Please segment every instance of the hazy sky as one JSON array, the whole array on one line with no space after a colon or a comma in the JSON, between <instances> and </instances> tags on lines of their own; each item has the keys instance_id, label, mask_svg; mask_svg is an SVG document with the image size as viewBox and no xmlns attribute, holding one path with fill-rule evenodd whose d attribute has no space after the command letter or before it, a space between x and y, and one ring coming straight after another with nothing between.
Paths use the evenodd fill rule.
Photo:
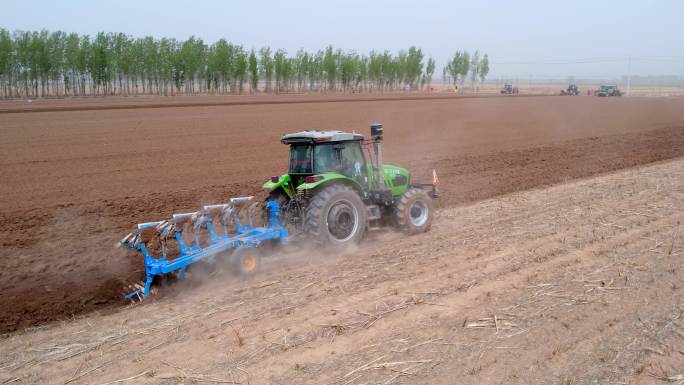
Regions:
<instances>
[{"instance_id":1,"label":"hazy sky","mask_svg":"<svg viewBox=\"0 0 684 385\"><path fill-rule=\"evenodd\" d=\"M298 49L316 50L329 44L344 49L366 53L373 49L397 51L415 44L438 61L438 73L441 77L442 64L457 49L479 50L489 54L492 65L491 77L512 76L541 78L571 76L583 77L620 76L628 73L627 56L633 56L631 74L684 74L684 1L608 0L555 1L509 0L487 1L402 1L345 0L341 1L308 0L212 1L140 0L88 1L66 0L0 0L0 27L11 30L22 29L29 30L44 29L93 34L99 31L122 32L135 36L173 37L181 40L194 34L210 43L222 37L249 48L267 45L294 53Z\"/></svg>"}]
</instances>

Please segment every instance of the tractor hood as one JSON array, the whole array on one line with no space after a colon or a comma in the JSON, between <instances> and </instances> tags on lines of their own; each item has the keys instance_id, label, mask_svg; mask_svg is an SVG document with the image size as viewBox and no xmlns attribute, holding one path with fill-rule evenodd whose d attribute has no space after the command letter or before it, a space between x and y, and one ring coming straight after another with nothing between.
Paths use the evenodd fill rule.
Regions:
<instances>
[{"instance_id":1,"label":"tractor hood","mask_svg":"<svg viewBox=\"0 0 684 385\"><path fill-rule=\"evenodd\" d=\"M389 164L385 164L383 167L383 171L385 183L385 187L390 189L392 191L392 195L395 196L401 195L406 189L410 183L410 173L407 169L394 165Z\"/></svg>"},{"instance_id":2,"label":"tractor hood","mask_svg":"<svg viewBox=\"0 0 684 385\"><path fill-rule=\"evenodd\" d=\"M389 164L385 164L384 163L383 168L384 175L386 179L392 179L397 175L403 175L407 177L411 174L410 173L407 169L394 165Z\"/></svg>"}]
</instances>

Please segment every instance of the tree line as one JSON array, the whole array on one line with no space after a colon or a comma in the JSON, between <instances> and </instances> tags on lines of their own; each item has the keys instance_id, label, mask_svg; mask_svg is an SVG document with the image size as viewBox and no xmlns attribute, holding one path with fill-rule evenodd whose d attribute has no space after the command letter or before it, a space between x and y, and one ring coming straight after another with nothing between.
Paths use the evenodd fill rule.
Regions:
<instances>
[{"instance_id":1,"label":"tree line","mask_svg":"<svg viewBox=\"0 0 684 385\"><path fill-rule=\"evenodd\" d=\"M477 51L471 56L466 50L461 51L457 51L444 68L443 75L445 82L453 83L456 88L460 82L462 86L469 74L472 88L476 82L483 83L490 70L488 55L484 54L481 58L479 51Z\"/></svg>"},{"instance_id":2,"label":"tree line","mask_svg":"<svg viewBox=\"0 0 684 385\"><path fill-rule=\"evenodd\" d=\"M302 92L380 92L396 90L430 88L435 69L435 59L425 57L422 49L412 46L395 54L386 51L364 54L327 47L315 52L300 50L291 56L283 49L273 50L269 47L250 50L222 39L210 44L194 36L182 41L166 38L156 39L152 37L135 38L122 33L98 33L93 37L74 33L39 31L16 31L12 33L5 29L0 29L0 98L157 94L162 95L235 94L260 92L273 93ZM480 59L477 51L471 59L467 52L458 50L459 60L454 57L443 72L462 82L470 70L474 79L484 80L489 69L487 55ZM468 61L464 69L463 54Z\"/></svg>"}]
</instances>

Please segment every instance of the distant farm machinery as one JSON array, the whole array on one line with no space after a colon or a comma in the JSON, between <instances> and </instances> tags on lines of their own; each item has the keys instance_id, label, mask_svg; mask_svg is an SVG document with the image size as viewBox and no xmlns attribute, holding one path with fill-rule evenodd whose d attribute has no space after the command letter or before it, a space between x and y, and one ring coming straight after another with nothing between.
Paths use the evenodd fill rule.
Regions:
<instances>
[{"instance_id":1,"label":"distant farm machinery","mask_svg":"<svg viewBox=\"0 0 684 385\"><path fill-rule=\"evenodd\" d=\"M409 234L427 231L431 225L433 213L432 199L436 197L437 176L433 169L433 184L416 184L411 182L411 173L402 167L382 163L381 143L384 129L380 123L371 126L371 140L365 140L361 134L338 131L305 131L284 135L280 142L290 146L290 160L288 173L270 178L262 186L269 194L265 202L254 202L252 197L232 198L228 203L204 206L200 211L172 215L171 219L138 224L137 228L117 244L139 252L145 260L145 282L132 285L125 298L142 300L149 296L153 283L171 278L182 279L190 266L201 261L212 263L223 259L236 274L248 274L257 270L260 264L260 246L264 244L288 244L291 231L305 235L307 240L318 247L343 248L360 242L369 228L392 226ZM257 215L262 223L258 227L253 223Z\"/></svg>"},{"instance_id":2,"label":"distant farm machinery","mask_svg":"<svg viewBox=\"0 0 684 385\"><path fill-rule=\"evenodd\" d=\"M516 86L511 85L513 84L505 84L501 90L500 92L501 94L510 95L518 94L519 92L519 88Z\"/></svg>"},{"instance_id":3,"label":"distant farm machinery","mask_svg":"<svg viewBox=\"0 0 684 385\"><path fill-rule=\"evenodd\" d=\"M580 93L578 86L575 84L571 84L566 88L568 89L561 90L560 96L578 96Z\"/></svg>"},{"instance_id":4,"label":"distant farm machinery","mask_svg":"<svg viewBox=\"0 0 684 385\"><path fill-rule=\"evenodd\" d=\"M618 88L616 85L601 85L598 90L595 91L595 95L601 97L603 97L622 96L623 94Z\"/></svg>"}]
</instances>

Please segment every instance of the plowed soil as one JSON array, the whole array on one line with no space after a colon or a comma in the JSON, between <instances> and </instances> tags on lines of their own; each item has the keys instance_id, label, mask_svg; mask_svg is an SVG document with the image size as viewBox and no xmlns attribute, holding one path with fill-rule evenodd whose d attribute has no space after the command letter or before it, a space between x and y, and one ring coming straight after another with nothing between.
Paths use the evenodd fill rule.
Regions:
<instances>
[{"instance_id":1,"label":"plowed soil","mask_svg":"<svg viewBox=\"0 0 684 385\"><path fill-rule=\"evenodd\" d=\"M334 258L291 248L292 255L272 256L259 275L243 281L217 276L201 287L176 286L174 293L106 315L94 314L9 336L0 344L0 380L5 383L148 384L232 383L249 384L645 384L677 383L684 374L684 302L681 291L684 266L684 162L681 158L540 189L513 193L478 202L441 209L431 231L410 238L390 233L373 233L358 250Z\"/></svg>"},{"instance_id":2,"label":"plowed soil","mask_svg":"<svg viewBox=\"0 0 684 385\"><path fill-rule=\"evenodd\" d=\"M41 112L20 112L15 102L0 105L0 118L0 243L0 332L13 331L95 310L119 307L123 283L140 278L143 261L112 246L138 222L167 218L173 212L196 209L203 204L223 202L232 196L258 193L263 180L286 169L286 148L278 142L281 133L311 128L366 131L369 123L379 121L386 126L385 160L413 169L417 179L428 180L432 168L436 168L441 180L442 195L437 206L447 208L516 191L540 187L684 155L684 99L514 97L423 99L394 97L389 100L300 100L296 102L217 105L191 105L163 107L160 100L144 101L156 108L116 109L72 108L76 101L68 101L70 108L59 110L64 102L54 101L56 110L50 110L50 102L41 102Z\"/></svg>"}]
</instances>

